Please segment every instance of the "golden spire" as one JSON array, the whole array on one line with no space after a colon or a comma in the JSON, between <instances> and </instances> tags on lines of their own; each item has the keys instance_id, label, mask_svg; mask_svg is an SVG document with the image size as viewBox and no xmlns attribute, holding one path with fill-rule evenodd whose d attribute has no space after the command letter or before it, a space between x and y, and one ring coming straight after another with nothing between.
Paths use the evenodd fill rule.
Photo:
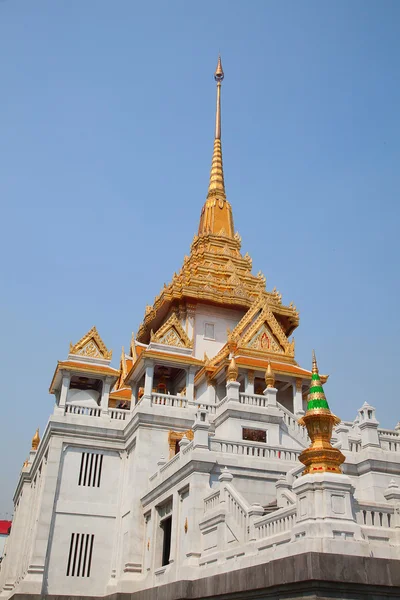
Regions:
<instances>
[{"instance_id":1,"label":"golden spire","mask_svg":"<svg viewBox=\"0 0 400 600\"><path fill-rule=\"evenodd\" d=\"M207 199L202 210L198 234L215 234L213 235L223 234L229 237L233 238L234 234L234 229L232 212L230 204L226 199L223 169L221 137L221 85L224 78L224 73L222 68L221 57L219 56L216 70L214 76L217 86L216 116L214 146Z\"/></svg>"},{"instance_id":2,"label":"golden spire","mask_svg":"<svg viewBox=\"0 0 400 600\"><path fill-rule=\"evenodd\" d=\"M274 374L272 370L271 363L269 360L268 363L267 369L265 375L265 381L267 388L274 388L275 382L275 378Z\"/></svg>"},{"instance_id":3,"label":"golden spire","mask_svg":"<svg viewBox=\"0 0 400 600\"><path fill-rule=\"evenodd\" d=\"M35 434L32 439L32 441L31 450L36 451L38 447L40 442L39 429L40 428L38 428L35 433Z\"/></svg>"},{"instance_id":4,"label":"golden spire","mask_svg":"<svg viewBox=\"0 0 400 600\"><path fill-rule=\"evenodd\" d=\"M315 374L319 373L315 352L313 349L312 354L312 373Z\"/></svg>"}]
</instances>

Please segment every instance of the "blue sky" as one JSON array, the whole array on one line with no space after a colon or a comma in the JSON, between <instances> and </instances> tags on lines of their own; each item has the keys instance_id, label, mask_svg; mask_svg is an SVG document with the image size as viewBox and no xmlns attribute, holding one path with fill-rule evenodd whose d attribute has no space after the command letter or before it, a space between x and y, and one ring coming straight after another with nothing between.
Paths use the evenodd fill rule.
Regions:
<instances>
[{"instance_id":1,"label":"blue sky","mask_svg":"<svg viewBox=\"0 0 400 600\"><path fill-rule=\"evenodd\" d=\"M36 427L43 430L54 403L47 391L57 360L66 358L70 341L76 341L95 324L118 364L121 345L128 346L132 330L137 330L145 308L180 266L196 230L207 187L212 149L215 101L214 68L220 50L224 68L222 128L226 187L243 247L252 257L254 272L264 271L268 290L276 286L288 304L293 299L300 312L300 328L295 332L297 360L308 368L314 346L322 372L331 373L326 392L332 409L344 419L352 419L365 399L375 406L382 426L393 427L400 418L397 377L399 356L399 218L400 158L399 85L400 3L395 0L336 0L159 2L126 0L4 0L0 2L1 104L0 118L1 288L0 302L2 397L0 516L12 511L12 493Z\"/></svg>"}]
</instances>

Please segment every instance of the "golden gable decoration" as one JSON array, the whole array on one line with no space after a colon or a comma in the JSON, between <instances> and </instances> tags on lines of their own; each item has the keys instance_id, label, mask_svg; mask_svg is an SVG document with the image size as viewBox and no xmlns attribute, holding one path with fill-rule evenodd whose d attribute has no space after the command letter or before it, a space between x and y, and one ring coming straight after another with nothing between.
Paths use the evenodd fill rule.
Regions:
<instances>
[{"instance_id":1,"label":"golden gable decoration","mask_svg":"<svg viewBox=\"0 0 400 600\"><path fill-rule=\"evenodd\" d=\"M193 348L193 341L189 339L186 333L182 327L175 313L173 313L154 335L153 331L150 336L151 341L170 346L189 348Z\"/></svg>"},{"instance_id":2,"label":"golden gable decoration","mask_svg":"<svg viewBox=\"0 0 400 600\"><path fill-rule=\"evenodd\" d=\"M74 345L70 342L70 348L69 353L74 355L111 360L112 356L112 351L107 349L95 326L89 331Z\"/></svg>"}]
</instances>

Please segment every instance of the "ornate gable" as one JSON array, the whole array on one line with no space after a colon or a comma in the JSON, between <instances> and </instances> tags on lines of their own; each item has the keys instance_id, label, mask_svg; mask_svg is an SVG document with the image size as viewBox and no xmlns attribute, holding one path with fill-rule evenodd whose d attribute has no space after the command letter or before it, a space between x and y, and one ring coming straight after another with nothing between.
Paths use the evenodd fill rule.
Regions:
<instances>
[{"instance_id":1,"label":"ornate gable","mask_svg":"<svg viewBox=\"0 0 400 600\"><path fill-rule=\"evenodd\" d=\"M191 341L182 327L175 313L174 312L160 328L156 333L151 333L151 341L171 346L189 348L193 348L193 342Z\"/></svg>"},{"instance_id":2,"label":"ornate gable","mask_svg":"<svg viewBox=\"0 0 400 600\"><path fill-rule=\"evenodd\" d=\"M271 331L264 322L259 329L245 345L246 347L257 350L266 351L266 352L283 353L283 350L279 344L277 344Z\"/></svg>"},{"instance_id":3,"label":"ornate gable","mask_svg":"<svg viewBox=\"0 0 400 600\"><path fill-rule=\"evenodd\" d=\"M74 345L70 342L70 349L69 353L74 355L111 360L112 355L112 351L109 351L102 340L95 326L84 336Z\"/></svg>"},{"instance_id":4,"label":"ornate gable","mask_svg":"<svg viewBox=\"0 0 400 600\"><path fill-rule=\"evenodd\" d=\"M240 341L240 346L262 351L266 352L279 353L294 357L294 341L289 342L282 328L274 316L266 302L261 310L254 320L255 313L251 316L254 318L249 320L250 322L244 323L244 333ZM254 307L259 309L260 307Z\"/></svg>"}]
</instances>

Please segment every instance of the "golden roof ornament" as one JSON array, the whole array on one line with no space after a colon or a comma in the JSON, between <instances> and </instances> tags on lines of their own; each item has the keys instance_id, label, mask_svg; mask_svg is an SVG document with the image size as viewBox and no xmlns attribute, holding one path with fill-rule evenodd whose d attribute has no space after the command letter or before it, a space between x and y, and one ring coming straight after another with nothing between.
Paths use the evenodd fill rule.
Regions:
<instances>
[{"instance_id":1,"label":"golden roof ornament","mask_svg":"<svg viewBox=\"0 0 400 600\"><path fill-rule=\"evenodd\" d=\"M299 459L305 466L304 475L308 473L312 474L324 472L342 473L340 466L345 460L345 456L341 453L339 449L332 447L331 440L333 427L340 423L340 419L331 412L323 389L316 358L314 350L312 356L312 375L310 391L308 397L308 402L306 414L298 421L300 425L305 426L312 443L310 447L306 449L300 454Z\"/></svg>"},{"instance_id":2,"label":"golden roof ornament","mask_svg":"<svg viewBox=\"0 0 400 600\"><path fill-rule=\"evenodd\" d=\"M39 429L38 427L32 439L32 443L31 448L32 451L37 451L38 447L40 443Z\"/></svg>"},{"instance_id":3,"label":"golden roof ornament","mask_svg":"<svg viewBox=\"0 0 400 600\"><path fill-rule=\"evenodd\" d=\"M275 376L272 370L271 362L269 360L268 363L267 369L265 375L265 381L267 388L274 388L275 384Z\"/></svg>"},{"instance_id":4,"label":"golden roof ornament","mask_svg":"<svg viewBox=\"0 0 400 600\"><path fill-rule=\"evenodd\" d=\"M238 369L234 356L232 356L230 363L228 367L227 376L228 381L235 382L237 381L238 375Z\"/></svg>"}]
</instances>

